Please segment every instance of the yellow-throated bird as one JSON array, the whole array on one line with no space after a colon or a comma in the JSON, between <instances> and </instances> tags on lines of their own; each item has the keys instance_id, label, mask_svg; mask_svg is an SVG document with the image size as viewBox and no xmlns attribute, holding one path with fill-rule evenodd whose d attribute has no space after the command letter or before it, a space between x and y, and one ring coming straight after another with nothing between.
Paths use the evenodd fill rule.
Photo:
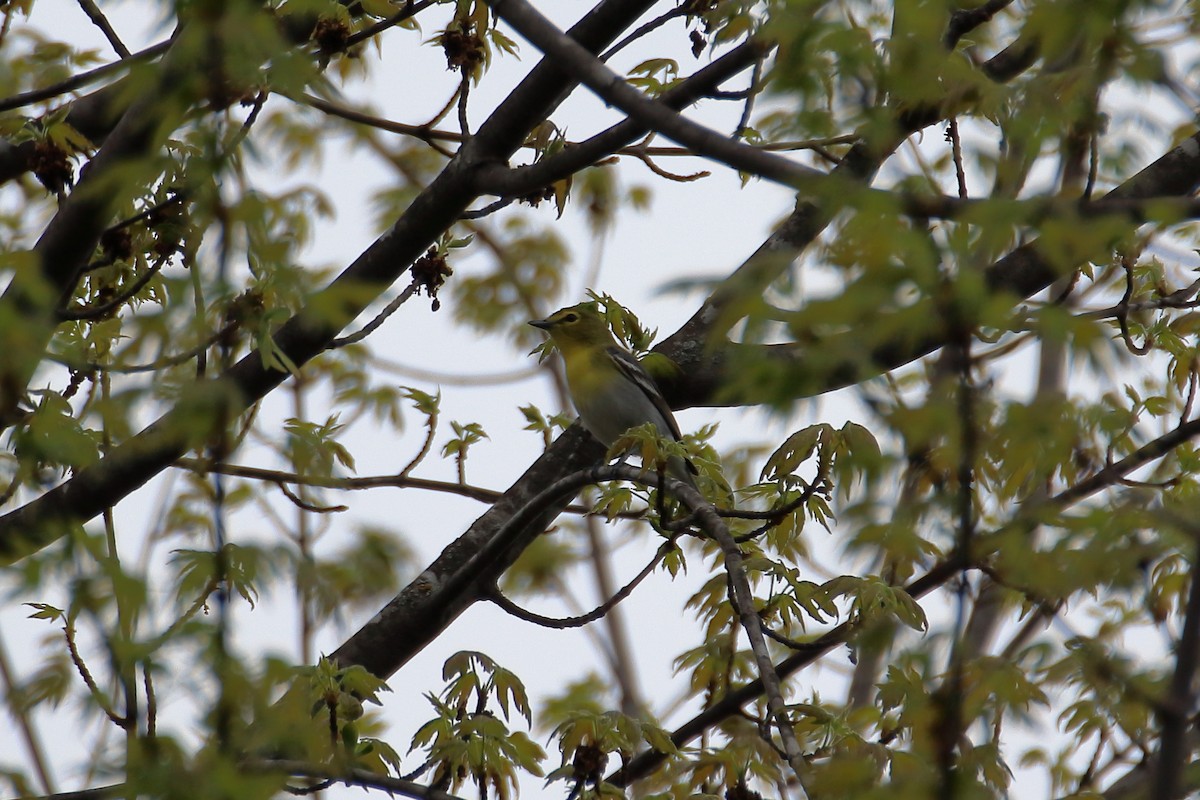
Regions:
<instances>
[{"instance_id":1,"label":"yellow-throated bird","mask_svg":"<svg viewBox=\"0 0 1200 800\"><path fill-rule=\"evenodd\" d=\"M596 303L586 302L559 310L547 318L528 323L547 332L563 359L569 393L583 425L597 439L608 448L631 428L651 422L660 437L678 441L682 436L671 411L653 379L633 355L617 343ZM693 475L697 473L691 462L677 455L667 460L666 473L696 489Z\"/></svg>"}]
</instances>

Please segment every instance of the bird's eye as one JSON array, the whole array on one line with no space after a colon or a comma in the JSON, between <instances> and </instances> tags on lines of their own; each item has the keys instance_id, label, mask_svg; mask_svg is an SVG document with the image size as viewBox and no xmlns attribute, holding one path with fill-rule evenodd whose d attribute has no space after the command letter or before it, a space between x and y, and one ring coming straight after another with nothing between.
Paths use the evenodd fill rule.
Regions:
<instances>
[{"instance_id":1,"label":"bird's eye","mask_svg":"<svg viewBox=\"0 0 1200 800\"><path fill-rule=\"evenodd\" d=\"M563 317L563 321L567 323L572 323L577 322L579 318L577 314L573 313L569 313Z\"/></svg>"}]
</instances>

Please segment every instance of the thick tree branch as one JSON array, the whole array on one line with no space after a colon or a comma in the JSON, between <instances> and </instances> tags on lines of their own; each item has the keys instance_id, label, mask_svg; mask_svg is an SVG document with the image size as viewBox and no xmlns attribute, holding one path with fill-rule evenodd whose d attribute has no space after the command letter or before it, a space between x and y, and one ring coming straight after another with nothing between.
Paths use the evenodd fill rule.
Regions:
<instances>
[{"instance_id":1,"label":"thick tree branch","mask_svg":"<svg viewBox=\"0 0 1200 800\"><path fill-rule=\"evenodd\" d=\"M559 153L527 166L511 168L501 165L489 165L482 167L476 177L480 192L500 196L514 196L523 195L554 183L617 152L624 146L647 133L650 129L638 120L631 117L584 141L569 146ZM658 98L657 102L673 110L679 110L703 98L707 92L725 80L754 65L769 48L760 43L751 40L738 46L687 78Z\"/></svg>"},{"instance_id":2,"label":"thick tree branch","mask_svg":"<svg viewBox=\"0 0 1200 800\"><path fill-rule=\"evenodd\" d=\"M57 97L109 76L136 63L157 57L168 51L171 41L158 43L109 63L78 74L59 82L39 89L31 90L0 99L0 112L5 112ZM71 122L69 115L66 122Z\"/></svg>"},{"instance_id":3,"label":"thick tree branch","mask_svg":"<svg viewBox=\"0 0 1200 800\"><path fill-rule=\"evenodd\" d=\"M953 49L964 35L990 20L1013 2L1013 0L988 0L980 5L972 8L957 9L951 15L943 40L944 46L948 49Z\"/></svg>"},{"instance_id":4,"label":"thick tree branch","mask_svg":"<svg viewBox=\"0 0 1200 800\"><path fill-rule=\"evenodd\" d=\"M680 358L692 364L703 359L709 341L722 336L743 316L737 310L739 298L760 296L779 275L783 273L801 251L812 243L833 217L833 207L811 198L799 197L796 208L762 245L758 248L706 298L700 309L674 334L657 349L680 363ZM947 108L928 106L896 112L890 134L885 135L875 128L870 133L851 137L857 142L831 172L831 185L850 190L867 186L885 161L908 136L945 117ZM993 80L1001 82L1011 79L1030 66L1036 58L1036 48L1029 48L1028 59L1017 61L1007 48L982 65L981 70Z\"/></svg>"},{"instance_id":5,"label":"thick tree branch","mask_svg":"<svg viewBox=\"0 0 1200 800\"><path fill-rule=\"evenodd\" d=\"M1186 532L1197 538L1197 545L1193 551L1190 587L1187 599L1181 635L1175 650L1175 668L1165 697L1160 706L1161 735L1159 749L1159 761L1154 786L1153 796L1162 800L1172 800L1182 796L1183 770L1191 749L1186 741L1188 728L1193 717L1196 693L1194 688L1200 655L1200 551L1200 531L1193 527Z\"/></svg>"},{"instance_id":6,"label":"thick tree branch","mask_svg":"<svg viewBox=\"0 0 1200 800\"><path fill-rule=\"evenodd\" d=\"M1106 468L1100 473L1041 502L1027 504L1020 508L1015 518L1002 528L979 537L980 542L994 541L999 534L1017 527L1022 528L1044 522L1050 515L1061 513L1102 489L1117 485L1120 480L1181 443L1200 437L1200 419L1182 425ZM684 746L761 696L763 691L762 682L755 680L732 691L713 705L675 729L671 738L678 748ZM856 632L857 625L847 622L839 625L805 645L806 649L787 658L776 665L777 675L785 678L814 663L835 647L849 641ZM933 566L926 574L906 585L903 590L915 599L920 599L958 575L960 566L957 557L950 557ZM651 751L640 754L606 781L619 786L626 786L653 773L667 757L662 753ZM986 557L986 553L971 553L972 560L977 562ZM1189 775L1185 780L1193 786L1196 777Z\"/></svg>"},{"instance_id":7,"label":"thick tree branch","mask_svg":"<svg viewBox=\"0 0 1200 800\"><path fill-rule=\"evenodd\" d=\"M476 199L471 176L480 163L505 161L522 143L530 130L548 116L575 86L572 80L553 60L543 60L530 72L431 184L411 203L399 220L274 335L275 345L296 365L302 365L323 351L342 329L395 281ZM0 560L7 561L47 544L119 501L191 449L205 442L206 425L198 420L233 417L278 386L288 375L265 366L257 353L253 351L216 380L198 386L185 401L136 436L115 448L98 463L77 472L72 478L26 506L0 518ZM605 46L647 9L654 0L604 0L574 27L571 35L592 50Z\"/></svg>"},{"instance_id":8,"label":"thick tree branch","mask_svg":"<svg viewBox=\"0 0 1200 800\"><path fill-rule=\"evenodd\" d=\"M794 188L814 188L827 179L826 174L764 150L743 144L687 119L666 104L646 96L561 32L525 0L491 0L489 4L497 15L549 57L553 58L608 104L619 108L640 125L655 131L701 155L739 170Z\"/></svg>"},{"instance_id":9,"label":"thick tree branch","mask_svg":"<svg viewBox=\"0 0 1200 800\"><path fill-rule=\"evenodd\" d=\"M523 550L546 529L581 488L600 479L579 471L596 466L605 449L576 423L554 442L542 457L535 461L510 490L438 556L434 562L329 657L344 666L358 664L379 677L389 677L476 601L488 595L499 576L514 562ZM538 500L542 487L554 487L562 475L574 475L572 482L549 493L556 501Z\"/></svg>"},{"instance_id":10,"label":"thick tree branch","mask_svg":"<svg viewBox=\"0 0 1200 800\"><path fill-rule=\"evenodd\" d=\"M934 352L948 341L951 331L932 300L922 300L907 308L881 312L873 318L871 329L889 332L881 341L869 341L862 326L826 337L815 345L787 344L761 346L730 343L704 346L703 329L712 327L727 293L738 283L729 282L708 298L704 309L657 349L679 364L678 381L664 385L664 392L676 407L692 405L745 405L808 397L858 383L894 369ZM983 270L984 287L990 296L1007 295L1015 300L1035 295L1088 259L1102 261L1111 255L1104 243L1089 251L1065 252L1060 248L1047 253L1040 239L1026 243ZM1168 205L1200 188L1200 133L1196 133L1097 202L1124 209L1160 197ZM761 381L738 380L765 365L776 375L788 374L787 386L767 385ZM765 259L784 250L787 235L778 232L760 249ZM794 215L788 222L810 230L816 219L807 215ZM697 331L698 339L685 335L684 331ZM751 269L749 261L739 271Z\"/></svg>"},{"instance_id":11,"label":"thick tree branch","mask_svg":"<svg viewBox=\"0 0 1200 800\"><path fill-rule=\"evenodd\" d=\"M0 299L1 332L7 345L0 363L0 428L12 423L15 409L43 355L58 321L55 309L66 306L78 278L121 203L140 190L149 170L154 170L146 156L158 150L184 118L184 112L192 99L178 96L195 90L180 78L189 70L187 48L178 51L174 45L189 38L186 32L173 40L173 47L165 57L156 86L131 105L97 154L91 159L76 188L60 206L34 247L35 268L16 271Z\"/></svg>"},{"instance_id":12,"label":"thick tree branch","mask_svg":"<svg viewBox=\"0 0 1200 800\"><path fill-rule=\"evenodd\" d=\"M103 143L126 111L134 96L142 96L145 91L131 92L129 79L123 78L86 96L72 101L65 121L94 143ZM0 100L0 110L9 110L56 97L105 77L136 61L151 59L165 52L172 43L168 41L154 45L123 59L74 76L60 83ZM15 145L0 141L0 185L28 171L35 143L31 141ZM435 4L436 0L420 0L409 4L402 10L349 38L345 47L352 47ZM281 22L281 32L287 40L299 45L309 41L316 18L303 12L286 16ZM350 14L354 16L362 12L357 3L348 3Z\"/></svg>"}]
</instances>

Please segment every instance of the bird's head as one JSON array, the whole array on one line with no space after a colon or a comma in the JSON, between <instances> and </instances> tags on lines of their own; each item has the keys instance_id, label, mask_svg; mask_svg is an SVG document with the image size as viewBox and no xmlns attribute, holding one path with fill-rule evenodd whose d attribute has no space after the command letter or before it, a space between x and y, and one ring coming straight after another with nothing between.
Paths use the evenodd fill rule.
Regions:
<instances>
[{"instance_id":1,"label":"bird's head","mask_svg":"<svg viewBox=\"0 0 1200 800\"><path fill-rule=\"evenodd\" d=\"M560 348L564 345L595 344L612 342L612 337L608 325L595 302L586 302L561 309L544 319L530 321L530 325L545 330Z\"/></svg>"}]
</instances>

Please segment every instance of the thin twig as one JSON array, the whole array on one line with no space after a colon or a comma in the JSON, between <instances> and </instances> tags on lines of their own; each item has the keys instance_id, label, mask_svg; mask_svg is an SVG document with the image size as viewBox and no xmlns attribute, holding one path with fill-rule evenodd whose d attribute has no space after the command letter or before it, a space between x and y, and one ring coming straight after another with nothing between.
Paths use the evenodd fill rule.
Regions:
<instances>
[{"instance_id":1,"label":"thin twig","mask_svg":"<svg viewBox=\"0 0 1200 800\"><path fill-rule=\"evenodd\" d=\"M111 784L113 785L100 786L71 791L61 792L40 797L23 797L19 800L109 800L109 798L119 798L127 796L128 787L124 784Z\"/></svg>"},{"instance_id":2,"label":"thin twig","mask_svg":"<svg viewBox=\"0 0 1200 800\"><path fill-rule=\"evenodd\" d=\"M1200 385L1200 376L1197 372L1197 368L1200 367L1200 361L1194 357L1189 365L1188 382L1188 389L1185 401L1180 414L1179 424L1181 424L1191 417L1196 397L1197 397L1197 390Z\"/></svg>"},{"instance_id":3,"label":"thin twig","mask_svg":"<svg viewBox=\"0 0 1200 800\"><path fill-rule=\"evenodd\" d=\"M815 495L819 492L828 493L827 485L823 479L819 479L810 484L806 484L802 492L794 499L778 509L761 512L750 512L735 510L718 509L718 513L722 516L728 518L751 519L759 519L766 520L765 524L748 532L738 535L735 539L739 544L756 539L780 524L789 515L799 510Z\"/></svg>"},{"instance_id":4,"label":"thin twig","mask_svg":"<svg viewBox=\"0 0 1200 800\"><path fill-rule=\"evenodd\" d=\"M334 781L350 786L384 791L390 794L397 794L422 800L462 800L462 798L433 787L398 778L383 775L363 769L338 769L334 766L291 760L246 760L239 765L246 771L258 773L282 773L295 777L305 777Z\"/></svg>"},{"instance_id":5,"label":"thin twig","mask_svg":"<svg viewBox=\"0 0 1200 800\"><path fill-rule=\"evenodd\" d=\"M289 794L297 796L304 796L317 793L326 790L337 782L333 779L325 779L307 787L284 786L284 790Z\"/></svg>"},{"instance_id":6,"label":"thin twig","mask_svg":"<svg viewBox=\"0 0 1200 800\"><path fill-rule=\"evenodd\" d=\"M358 332L332 340L325 349L330 350L340 348L363 340L377 329L397 310L408 300L419 287L418 283L414 281L386 306L380 313Z\"/></svg>"},{"instance_id":7,"label":"thin twig","mask_svg":"<svg viewBox=\"0 0 1200 800\"><path fill-rule=\"evenodd\" d=\"M1200 299L1196 298L1200 290L1200 278L1188 286L1153 300L1134 302L1125 301L1111 307L1083 312L1079 315L1081 318L1096 319L1118 318L1122 313L1169 309L1190 309L1200 307Z\"/></svg>"},{"instance_id":8,"label":"thin twig","mask_svg":"<svg viewBox=\"0 0 1200 800\"><path fill-rule=\"evenodd\" d=\"M543 373L543 367L531 366L499 372L474 374L447 372L404 364L371 354L368 361L374 366L384 371L393 373L408 379L427 381L431 383L467 387L480 387L513 384L539 376Z\"/></svg>"},{"instance_id":9,"label":"thin twig","mask_svg":"<svg viewBox=\"0 0 1200 800\"><path fill-rule=\"evenodd\" d=\"M760 57L753 68L749 86L746 91L744 107L734 132L731 138L738 140L742 139L749 124L756 98L759 95L764 59Z\"/></svg>"},{"instance_id":10,"label":"thin twig","mask_svg":"<svg viewBox=\"0 0 1200 800\"><path fill-rule=\"evenodd\" d=\"M148 218L171 206L184 202L187 198L187 192L183 190L174 190L168 198L155 204L132 216L118 222L107 229L106 233L114 232L130 226Z\"/></svg>"},{"instance_id":11,"label":"thin twig","mask_svg":"<svg viewBox=\"0 0 1200 800\"><path fill-rule=\"evenodd\" d=\"M0 24L0 47L2 47L7 38L10 31L14 14L18 12L15 4L5 4L3 11L3 20Z\"/></svg>"},{"instance_id":12,"label":"thin twig","mask_svg":"<svg viewBox=\"0 0 1200 800\"><path fill-rule=\"evenodd\" d=\"M409 772L399 775L400 779L405 780L415 780L434 766L435 762L431 760L426 760L426 761Z\"/></svg>"},{"instance_id":13,"label":"thin twig","mask_svg":"<svg viewBox=\"0 0 1200 800\"><path fill-rule=\"evenodd\" d=\"M387 475L347 478L308 476L288 472L222 463L216 463L194 458L181 458L173 463L176 467L202 473L213 472L272 483L285 482L291 484L355 491L377 488L412 488L448 493L491 504L502 498L504 493L471 485L412 477L405 475ZM590 515L595 513L593 509L577 504L571 504L565 510L575 514ZM624 519L644 519L645 510L622 512L617 516Z\"/></svg>"},{"instance_id":14,"label":"thin twig","mask_svg":"<svg viewBox=\"0 0 1200 800\"><path fill-rule=\"evenodd\" d=\"M947 122L947 129L946 136L951 145L952 156L957 182L958 196L964 199L968 197L968 192L963 157L961 141L956 117L951 117Z\"/></svg>"},{"instance_id":15,"label":"thin twig","mask_svg":"<svg viewBox=\"0 0 1200 800\"><path fill-rule=\"evenodd\" d=\"M220 581L214 577L210 577L208 581L197 597L187 609L165 629L156 636L146 640L146 650L152 652L167 642L190 620L203 609L207 608L207 601L221 586Z\"/></svg>"},{"instance_id":16,"label":"thin twig","mask_svg":"<svg viewBox=\"0 0 1200 800\"><path fill-rule=\"evenodd\" d=\"M696 522L700 529L719 546L724 557L728 581L729 599L747 636L756 664L769 712L782 742L787 761L801 787L806 786L809 770L788 714L781 680L768 650L761 620L756 610L753 596L740 548L716 509L696 490L679 481L666 479L669 489L696 514ZM649 482L649 478L628 467L621 467L623 479Z\"/></svg>"},{"instance_id":17,"label":"thin twig","mask_svg":"<svg viewBox=\"0 0 1200 800\"><path fill-rule=\"evenodd\" d=\"M461 90L461 83L455 85L454 91L441 108L421 127L425 129L431 129L445 118L455 106L458 101ZM461 132L445 132L449 136L453 136L455 141L465 141Z\"/></svg>"},{"instance_id":18,"label":"thin twig","mask_svg":"<svg viewBox=\"0 0 1200 800\"><path fill-rule=\"evenodd\" d=\"M636 157L650 169L654 174L658 176L674 182L692 182L710 176L711 172L707 170L702 170L694 173L686 174L673 173L666 170L659 166L643 151L635 151L630 153Z\"/></svg>"},{"instance_id":19,"label":"thin twig","mask_svg":"<svg viewBox=\"0 0 1200 800\"><path fill-rule=\"evenodd\" d=\"M237 329L239 323L230 323L209 337L207 341L188 350L156 361L143 364L124 365L95 362L77 362L55 354L48 355L47 359L75 370L86 372L125 374L133 374L157 371L171 367L181 365L201 355L219 340Z\"/></svg>"},{"instance_id":20,"label":"thin twig","mask_svg":"<svg viewBox=\"0 0 1200 800\"><path fill-rule=\"evenodd\" d=\"M135 63L156 57L165 53L172 41L168 40L146 48L131 55L127 58L104 65L43 88L20 93L0 100L0 112L12 110L61 95L108 76L110 74Z\"/></svg>"},{"instance_id":21,"label":"thin twig","mask_svg":"<svg viewBox=\"0 0 1200 800\"><path fill-rule=\"evenodd\" d=\"M147 727L146 734L147 738L153 740L156 736L157 714L157 702L152 679L153 664L148 656L143 663L143 681L146 698L146 705Z\"/></svg>"},{"instance_id":22,"label":"thin twig","mask_svg":"<svg viewBox=\"0 0 1200 800\"><path fill-rule=\"evenodd\" d=\"M844 134L816 139L788 140L751 145L755 148L769 152L790 152L804 150L815 150L831 146L852 145L861 139L857 134ZM655 157L692 157L700 155L687 147L660 145L662 146L629 147L616 150L615 154L631 154L634 149Z\"/></svg>"},{"instance_id":23,"label":"thin twig","mask_svg":"<svg viewBox=\"0 0 1200 800\"><path fill-rule=\"evenodd\" d=\"M282 481L275 483L280 490L292 503L302 510L315 513L334 513L348 511L349 507L345 505L327 506L316 505L305 500L287 488L287 484Z\"/></svg>"},{"instance_id":24,"label":"thin twig","mask_svg":"<svg viewBox=\"0 0 1200 800\"><path fill-rule=\"evenodd\" d=\"M129 58L131 53L118 36L105 16L97 6L93 0L78 0L79 5L91 20L102 32L119 56L124 59Z\"/></svg>"},{"instance_id":25,"label":"thin twig","mask_svg":"<svg viewBox=\"0 0 1200 800\"><path fill-rule=\"evenodd\" d=\"M398 474L401 479L408 479L413 469L423 461L430 451L434 441L438 423L438 412L435 408L434 413L428 415L426 422L426 435L419 450Z\"/></svg>"},{"instance_id":26,"label":"thin twig","mask_svg":"<svg viewBox=\"0 0 1200 800\"><path fill-rule=\"evenodd\" d=\"M135 297L159 272L169 259L168 255L161 256L141 275L127 288L110 300L94 306L83 306L63 308L55 313L60 321L70 321L89 320L102 318L111 313Z\"/></svg>"},{"instance_id":27,"label":"thin twig","mask_svg":"<svg viewBox=\"0 0 1200 800\"><path fill-rule=\"evenodd\" d=\"M1116 306L1117 312L1116 317L1119 324L1122 339L1129 351L1135 356L1143 356L1149 353L1154 343L1154 336L1148 333L1143 344L1139 345L1134 342L1130 333L1128 318L1129 306L1134 290L1133 257L1126 255L1121 257L1121 266L1124 272L1126 286L1122 299Z\"/></svg>"},{"instance_id":28,"label":"thin twig","mask_svg":"<svg viewBox=\"0 0 1200 800\"><path fill-rule=\"evenodd\" d=\"M800 642L775 631L764 625L763 630L764 635L790 649L803 652L807 652L821 649L820 646L812 642Z\"/></svg>"},{"instance_id":29,"label":"thin twig","mask_svg":"<svg viewBox=\"0 0 1200 800\"><path fill-rule=\"evenodd\" d=\"M634 717L643 714L647 708L639 683L639 671L627 628L626 617L620 607L615 607L604 616L604 624L607 634L607 647L600 641L597 646L608 660L620 699L619 706L622 712ZM588 560L599 598L611 597L619 591L615 586L612 568L610 537L598 516L584 518L588 547ZM564 597L571 598L570 590L563 581L556 581ZM594 494L590 491L583 494L586 502L593 502ZM566 400L560 391L559 400Z\"/></svg>"},{"instance_id":30,"label":"thin twig","mask_svg":"<svg viewBox=\"0 0 1200 800\"><path fill-rule=\"evenodd\" d=\"M257 120L270 92L266 90L260 90L251 102L251 109L237 132L227 144L223 156L227 157L237 150L248 135L251 129Z\"/></svg>"},{"instance_id":31,"label":"thin twig","mask_svg":"<svg viewBox=\"0 0 1200 800\"><path fill-rule=\"evenodd\" d=\"M120 728L128 730L131 724L131 720L116 713L108 697L97 685L78 650L75 639L75 630L73 624L67 623L63 629L67 644L70 657L77 670L97 705L101 709L108 719Z\"/></svg>"},{"instance_id":32,"label":"thin twig","mask_svg":"<svg viewBox=\"0 0 1200 800\"><path fill-rule=\"evenodd\" d=\"M776 155L742 144L684 117L662 102L648 97L623 80L601 61L551 23L526 0L490 0L489 4L497 15L549 57L553 59L606 102L618 108L642 125L729 167L793 188L810 188L825 177L823 173Z\"/></svg>"},{"instance_id":33,"label":"thin twig","mask_svg":"<svg viewBox=\"0 0 1200 800\"><path fill-rule=\"evenodd\" d=\"M686 4L682 4L668 11L640 26L599 56L599 60L605 62L618 52L644 36L664 25L672 19L686 15Z\"/></svg>"},{"instance_id":34,"label":"thin twig","mask_svg":"<svg viewBox=\"0 0 1200 800\"><path fill-rule=\"evenodd\" d=\"M23 482L23 477L21 471L17 470L9 483L0 493L0 506L7 504L20 488Z\"/></svg>"},{"instance_id":35,"label":"thin twig","mask_svg":"<svg viewBox=\"0 0 1200 800\"><path fill-rule=\"evenodd\" d=\"M1184 742L1196 695L1194 684L1197 668L1200 663L1200 537L1198 537L1192 560L1192 573L1183 626L1175 653L1176 659L1175 668L1167 694L1158 710L1161 723L1158 767L1152 796L1161 800L1174 800L1179 797L1180 779L1185 760L1189 757ZM1196 536L1197 530L1188 531Z\"/></svg>"},{"instance_id":36,"label":"thin twig","mask_svg":"<svg viewBox=\"0 0 1200 800\"><path fill-rule=\"evenodd\" d=\"M521 620L554 629L567 629L585 626L604 617L633 592L636 587L648 577L662 560L675 546L675 541L680 534L675 534L660 546L654 558L628 583L619 590L609 599L593 610L581 615L563 618L552 618L529 611L519 606L501 593L498 587L494 586L485 594L484 599L489 600L511 615Z\"/></svg>"},{"instance_id":37,"label":"thin twig","mask_svg":"<svg viewBox=\"0 0 1200 800\"><path fill-rule=\"evenodd\" d=\"M1104 752L1109 746L1111 733L1109 729L1102 727L1099 732L1095 749L1087 767L1077 783L1075 794L1081 795L1095 784L1101 757Z\"/></svg>"},{"instance_id":38,"label":"thin twig","mask_svg":"<svg viewBox=\"0 0 1200 800\"><path fill-rule=\"evenodd\" d=\"M474 220L486 217L512 204L517 199L514 197L503 197L479 209L465 211L460 215L459 219L464 220Z\"/></svg>"},{"instance_id":39,"label":"thin twig","mask_svg":"<svg viewBox=\"0 0 1200 800\"><path fill-rule=\"evenodd\" d=\"M1096 183L1098 173L1099 149L1098 145L1099 137L1099 131L1094 125L1089 137L1089 165L1088 174L1084 190L1082 195L1084 200L1091 200Z\"/></svg>"},{"instance_id":40,"label":"thin twig","mask_svg":"<svg viewBox=\"0 0 1200 800\"><path fill-rule=\"evenodd\" d=\"M471 76L468 70L464 69L461 80L457 106L458 110L458 118L460 133L464 140L471 136L468 115L468 104L471 82Z\"/></svg>"},{"instance_id":41,"label":"thin twig","mask_svg":"<svg viewBox=\"0 0 1200 800\"><path fill-rule=\"evenodd\" d=\"M404 8L391 16L352 35L346 40L346 48L348 49L393 27L409 19L429 7L437 4L442 0L419 0L415 2L408 0Z\"/></svg>"},{"instance_id":42,"label":"thin twig","mask_svg":"<svg viewBox=\"0 0 1200 800\"><path fill-rule=\"evenodd\" d=\"M385 131L413 137L424 142L446 157L452 157L453 153L439 145L438 141L462 142L463 138L460 133L432 129L431 125L410 125L389 120L344 107L310 94L283 95L296 103L307 105L325 113L352 122Z\"/></svg>"}]
</instances>

